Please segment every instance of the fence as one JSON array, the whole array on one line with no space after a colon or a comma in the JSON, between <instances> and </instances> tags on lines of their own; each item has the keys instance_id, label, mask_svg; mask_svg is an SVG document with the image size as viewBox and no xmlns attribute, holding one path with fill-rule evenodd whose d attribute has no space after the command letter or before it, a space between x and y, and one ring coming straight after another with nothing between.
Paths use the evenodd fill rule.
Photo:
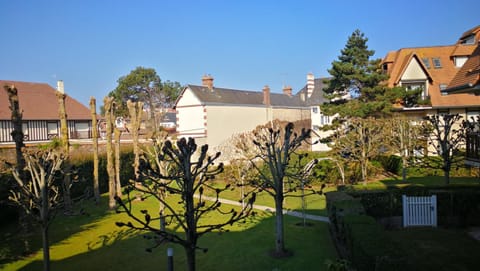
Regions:
<instances>
[{"instance_id":1,"label":"fence","mask_svg":"<svg viewBox=\"0 0 480 271\"><path fill-rule=\"evenodd\" d=\"M429 197L408 197L405 195L402 196L403 208L403 227L414 226L430 226L437 227L437 200L436 195Z\"/></svg>"}]
</instances>

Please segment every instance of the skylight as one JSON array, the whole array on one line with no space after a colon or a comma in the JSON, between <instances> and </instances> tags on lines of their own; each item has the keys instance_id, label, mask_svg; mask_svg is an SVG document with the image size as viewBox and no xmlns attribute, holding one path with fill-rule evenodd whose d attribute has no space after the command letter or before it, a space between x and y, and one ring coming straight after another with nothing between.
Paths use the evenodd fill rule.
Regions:
<instances>
[{"instance_id":1,"label":"skylight","mask_svg":"<svg viewBox=\"0 0 480 271\"><path fill-rule=\"evenodd\" d=\"M429 59L427 58L422 58L422 61L424 65L427 69L430 69L431 66L430 65Z\"/></svg>"},{"instance_id":2,"label":"skylight","mask_svg":"<svg viewBox=\"0 0 480 271\"><path fill-rule=\"evenodd\" d=\"M442 68L442 67L441 63L440 58L432 58L432 60L434 68Z\"/></svg>"}]
</instances>

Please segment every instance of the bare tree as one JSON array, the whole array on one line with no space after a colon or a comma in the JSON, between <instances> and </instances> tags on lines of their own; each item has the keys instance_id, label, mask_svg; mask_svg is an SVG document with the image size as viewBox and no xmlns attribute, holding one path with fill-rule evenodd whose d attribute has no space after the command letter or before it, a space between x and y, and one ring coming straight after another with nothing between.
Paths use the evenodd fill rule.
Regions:
<instances>
[{"instance_id":1,"label":"bare tree","mask_svg":"<svg viewBox=\"0 0 480 271\"><path fill-rule=\"evenodd\" d=\"M409 159L413 154L414 149L420 144L421 140L421 132L422 128L421 123L417 123L414 119L403 116L395 116L388 122L391 133L391 137L386 138L391 138L384 141L387 142L392 151L400 156L402 160L402 180L406 182L407 172L407 168L409 163Z\"/></svg>"},{"instance_id":2,"label":"bare tree","mask_svg":"<svg viewBox=\"0 0 480 271\"><path fill-rule=\"evenodd\" d=\"M94 97L90 97L90 105L92 121L92 131L93 153L93 185L94 197L97 205L100 201L99 178L99 166L98 143L98 129L97 120L96 105L96 101Z\"/></svg>"},{"instance_id":3,"label":"bare tree","mask_svg":"<svg viewBox=\"0 0 480 271\"><path fill-rule=\"evenodd\" d=\"M465 146L465 132L468 127L468 122L462 120L462 116L458 114L450 114L440 115L425 116L424 129L425 135L428 139L429 148L427 149L428 155L421 160L423 166L431 168L440 168L444 172L445 182L448 186L450 182L450 173L452 166L460 163L464 159L462 155L459 155L460 148ZM438 156L441 160L436 159Z\"/></svg>"},{"instance_id":4,"label":"bare tree","mask_svg":"<svg viewBox=\"0 0 480 271\"><path fill-rule=\"evenodd\" d=\"M112 146L112 135L114 127L113 126L114 121L113 119L114 115L113 112L114 108L113 97L104 97L104 104L106 124L106 136L107 168L107 172L109 180L108 179L109 187L109 208L113 210L116 206L115 196L116 194L116 187L114 154L114 150Z\"/></svg>"},{"instance_id":5,"label":"bare tree","mask_svg":"<svg viewBox=\"0 0 480 271\"><path fill-rule=\"evenodd\" d=\"M28 152L26 151L22 154L26 162L26 174L23 178L17 167L11 167L13 175L17 185L11 192L12 194L10 198L13 202L22 207L29 216L33 217L40 227L42 232L43 256L43 263L44 271L50 270L49 241L48 232L49 226L54 217L55 209L59 206L60 200L57 183L65 172L62 172L62 165L66 158L63 154L52 151Z\"/></svg>"},{"instance_id":6,"label":"bare tree","mask_svg":"<svg viewBox=\"0 0 480 271\"><path fill-rule=\"evenodd\" d=\"M132 136L133 141L134 161L134 167L135 177L137 180L139 176L138 174L140 159L139 136L139 131L141 122L142 114L143 102L134 102L128 99L127 103L127 107L129 112L130 120L130 125L129 130Z\"/></svg>"},{"instance_id":7,"label":"bare tree","mask_svg":"<svg viewBox=\"0 0 480 271\"><path fill-rule=\"evenodd\" d=\"M251 162L258 174L258 180L252 180L249 184L269 194L274 198L275 204L276 229L275 240L275 250L273 254L276 257L285 257L291 254L285 247L284 234L283 207L284 199L289 193L301 187L301 179L303 168L294 166L291 162L292 155L305 143L309 140L310 136L311 130L302 129L299 135L294 131L294 123L288 123L283 130L271 126L266 126L258 128L254 134L254 138L253 143L257 149L257 153ZM300 161L301 156L297 157ZM284 184L287 180L287 185Z\"/></svg>"},{"instance_id":8,"label":"bare tree","mask_svg":"<svg viewBox=\"0 0 480 271\"><path fill-rule=\"evenodd\" d=\"M68 130L66 109L65 104L66 94L58 90L56 93L58 100L59 107L60 127L61 136L60 137L61 145L65 154L68 156L70 147L69 140L69 134ZM62 193L64 204L64 208L66 213L72 213L73 204L70 191L72 184L72 182L70 174L66 174L63 181L62 186ZM70 171L71 166L67 160L66 166L69 169L66 171Z\"/></svg>"},{"instance_id":9,"label":"bare tree","mask_svg":"<svg viewBox=\"0 0 480 271\"><path fill-rule=\"evenodd\" d=\"M343 157L352 162L357 163L360 167L362 181L366 184L371 159L375 157L381 153L386 151L388 147L384 142L385 137L383 120L371 118L363 119L357 118L353 118L348 121L348 125L346 128L339 130L339 135L336 136L336 140L332 146L333 148L333 152L337 153L337 156Z\"/></svg>"},{"instance_id":10,"label":"bare tree","mask_svg":"<svg viewBox=\"0 0 480 271\"><path fill-rule=\"evenodd\" d=\"M22 113L20 107L18 95L18 91L13 85L9 86L5 85L4 88L7 93L10 102L11 118L13 126L13 130L11 133L12 138L15 142L16 160L16 168L21 178L24 179L24 175L25 161L23 157L22 150L25 146L24 141L24 135L22 127ZM21 229L22 233L21 235L23 240L25 252L30 252L30 247L29 242L26 236L29 231L29 224L27 221L27 216L22 207L19 212L19 222Z\"/></svg>"},{"instance_id":11,"label":"bare tree","mask_svg":"<svg viewBox=\"0 0 480 271\"><path fill-rule=\"evenodd\" d=\"M136 190L150 196L163 203L166 209L165 216L168 225L174 225L182 229L185 234L161 229L158 225L151 222L160 218L154 217L146 210L141 211L142 215L135 214L131 204L130 193L128 193L128 201L124 202L120 197L115 198L121 207L135 222L116 222L117 226L124 226L153 233L155 242L154 247L158 246L165 241L172 242L180 245L184 248L187 260L188 270L195 271L196 250L201 248L197 244L199 237L214 231L222 231L225 227L245 218L252 213L252 206L255 199L255 194L251 197L247 206L239 211L223 209L220 200L219 194L230 187L218 188L212 186L212 181L223 169L223 164L215 165L220 153L212 157L207 155L208 145L203 145L197 154L197 146L194 140L181 138L177 143L175 148L171 141L166 141L156 159L167 162L174 168L165 174L150 159L143 157L140 169L140 178L141 186L130 185L128 190ZM181 197L182 210L178 210L173 202L167 200L158 193L159 188L164 189L167 193ZM206 224L201 222L203 218L209 216L213 212L217 212L226 218L217 224ZM209 192L214 194L212 198L205 196ZM199 158L194 160L194 155Z\"/></svg>"}]
</instances>

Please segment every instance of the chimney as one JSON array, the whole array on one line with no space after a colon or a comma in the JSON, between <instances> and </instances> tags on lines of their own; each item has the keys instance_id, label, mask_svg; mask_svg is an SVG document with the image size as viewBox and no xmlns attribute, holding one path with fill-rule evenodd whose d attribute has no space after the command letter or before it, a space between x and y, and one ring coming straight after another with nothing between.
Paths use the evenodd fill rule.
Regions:
<instances>
[{"instance_id":1,"label":"chimney","mask_svg":"<svg viewBox=\"0 0 480 271\"><path fill-rule=\"evenodd\" d=\"M314 88L314 77L313 73L308 73L307 76L307 98L310 98L311 94L312 95Z\"/></svg>"},{"instance_id":2,"label":"chimney","mask_svg":"<svg viewBox=\"0 0 480 271\"><path fill-rule=\"evenodd\" d=\"M265 106L270 106L270 89L268 85L265 85L263 89L263 104L267 105Z\"/></svg>"},{"instance_id":3,"label":"chimney","mask_svg":"<svg viewBox=\"0 0 480 271\"><path fill-rule=\"evenodd\" d=\"M63 94L65 93L64 90L64 84L63 80L58 80L57 83L57 91L58 91Z\"/></svg>"},{"instance_id":4,"label":"chimney","mask_svg":"<svg viewBox=\"0 0 480 271\"><path fill-rule=\"evenodd\" d=\"M202 86L206 87L211 90L213 90L213 82L214 78L210 75L204 75L202 78Z\"/></svg>"},{"instance_id":5,"label":"chimney","mask_svg":"<svg viewBox=\"0 0 480 271\"><path fill-rule=\"evenodd\" d=\"M290 86L284 86L283 91L284 94L290 96L292 96L292 87Z\"/></svg>"}]
</instances>

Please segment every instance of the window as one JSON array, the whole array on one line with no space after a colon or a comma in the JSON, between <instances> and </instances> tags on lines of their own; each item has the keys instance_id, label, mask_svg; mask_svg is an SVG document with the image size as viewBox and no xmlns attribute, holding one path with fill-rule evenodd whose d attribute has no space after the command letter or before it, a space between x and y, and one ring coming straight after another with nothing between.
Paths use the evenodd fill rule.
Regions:
<instances>
[{"instance_id":1,"label":"window","mask_svg":"<svg viewBox=\"0 0 480 271\"><path fill-rule=\"evenodd\" d=\"M468 112L467 110L466 116L466 120L470 122L476 122L480 116L480 111L474 110L469 110Z\"/></svg>"},{"instance_id":2,"label":"window","mask_svg":"<svg viewBox=\"0 0 480 271\"><path fill-rule=\"evenodd\" d=\"M24 135L24 140L29 140L29 133L28 122L22 122L22 131Z\"/></svg>"},{"instance_id":3,"label":"window","mask_svg":"<svg viewBox=\"0 0 480 271\"><path fill-rule=\"evenodd\" d=\"M441 63L440 58L432 58L432 60L434 68L442 68L442 67Z\"/></svg>"},{"instance_id":4,"label":"window","mask_svg":"<svg viewBox=\"0 0 480 271\"><path fill-rule=\"evenodd\" d=\"M388 64L386 63L385 62L382 66L383 72L387 72L388 70Z\"/></svg>"},{"instance_id":5,"label":"window","mask_svg":"<svg viewBox=\"0 0 480 271\"><path fill-rule=\"evenodd\" d=\"M449 94L443 91L447 88L447 84L439 84L439 88L442 96L447 96L445 95Z\"/></svg>"},{"instance_id":6,"label":"window","mask_svg":"<svg viewBox=\"0 0 480 271\"><path fill-rule=\"evenodd\" d=\"M55 138L58 137L58 123L56 122L48 122L47 125L47 135L49 139Z\"/></svg>"},{"instance_id":7,"label":"window","mask_svg":"<svg viewBox=\"0 0 480 271\"><path fill-rule=\"evenodd\" d=\"M321 125L325 125L330 124L330 116L323 116L322 114L321 119Z\"/></svg>"},{"instance_id":8,"label":"window","mask_svg":"<svg viewBox=\"0 0 480 271\"><path fill-rule=\"evenodd\" d=\"M422 61L424 65L427 69L430 69L431 68L430 63L428 58L422 58Z\"/></svg>"},{"instance_id":9,"label":"window","mask_svg":"<svg viewBox=\"0 0 480 271\"><path fill-rule=\"evenodd\" d=\"M318 112L318 107L312 107L312 112L315 114L319 113Z\"/></svg>"},{"instance_id":10,"label":"window","mask_svg":"<svg viewBox=\"0 0 480 271\"><path fill-rule=\"evenodd\" d=\"M471 45L475 44L475 35L472 34L472 35L465 37L461 42L461 44Z\"/></svg>"},{"instance_id":11,"label":"window","mask_svg":"<svg viewBox=\"0 0 480 271\"><path fill-rule=\"evenodd\" d=\"M456 67L462 67L464 64L468 59L468 57L464 56L457 56L455 57L454 58L454 62Z\"/></svg>"}]
</instances>

